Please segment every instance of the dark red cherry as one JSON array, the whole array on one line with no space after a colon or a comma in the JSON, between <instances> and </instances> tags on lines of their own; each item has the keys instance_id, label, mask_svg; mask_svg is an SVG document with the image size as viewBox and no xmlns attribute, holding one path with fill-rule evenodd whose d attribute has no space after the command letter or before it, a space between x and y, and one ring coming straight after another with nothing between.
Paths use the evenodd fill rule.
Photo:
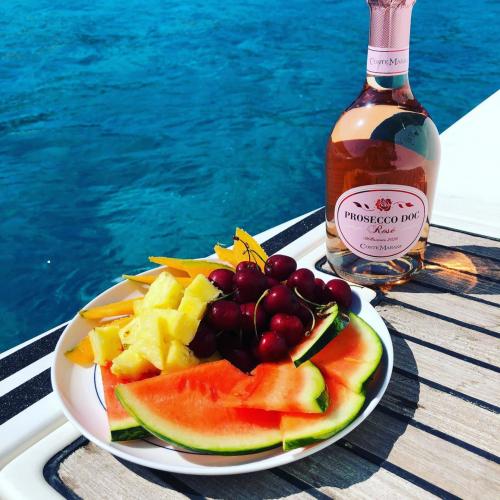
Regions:
<instances>
[{"instance_id":1,"label":"dark red cherry","mask_svg":"<svg viewBox=\"0 0 500 500\"><path fill-rule=\"evenodd\" d=\"M247 270L255 272L261 274L262 272L258 264L252 261L241 261L236 267L236 272Z\"/></svg>"},{"instance_id":2,"label":"dark red cherry","mask_svg":"<svg viewBox=\"0 0 500 500\"><path fill-rule=\"evenodd\" d=\"M332 298L337 302L340 307L347 310L351 306L352 300L352 293L351 289L349 285L346 281L339 279L332 279L326 284L326 288L328 289L331 294Z\"/></svg>"},{"instance_id":3,"label":"dark red cherry","mask_svg":"<svg viewBox=\"0 0 500 500\"><path fill-rule=\"evenodd\" d=\"M227 300L221 300L213 303L209 306L208 313L208 319L212 327L217 331L225 330L226 331L239 329L241 321L240 305L235 302Z\"/></svg>"},{"instance_id":4,"label":"dark red cherry","mask_svg":"<svg viewBox=\"0 0 500 500\"><path fill-rule=\"evenodd\" d=\"M196 357L201 358L205 358L209 357L214 354L217 348L217 341L216 336L213 330L203 323L202 322L199 326L195 336L189 345L189 347L193 352Z\"/></svg>"},{"instance_id":5,"label":"dark red cherry","mask_svg":"<svg viewBox=\"0 0 500 500\"><path fill-rule=\"evenodd\" d=\"M326 286L325 282L320 278L315 278L315 291L314 295L315 297L314 302L321 304L325 304L331 301L330 297L330 293Z\"/></svg>"},{"instance_id":6,"label":"dark red cherry","mask_svg":"<svg viewBox=\"0 0 500 500\"><path fill-rule=\"evenodd\" d=\"M236 332L223 332L218 334L216 338L217 342L217 348L220 353L223 357L226 357L226 354L232 350L241 348L241 340L239 334Z\"/></svg>"},{"instance_id":7,"label":"dark red cherry","mask_svg":"<svg viewBox=\"0 0 500 500\"><path fill-rule=\"evenodd\" d=\"M266 288L269 289L275 286L280 284L280 282L272 277L266 276Z\"/></svg>"},{"instance_id":8,"label":"dark red cherry","mask_svg":"<svg viewBox=\"0 0 500 500\"><path fill-rule=\"evenodd\" d=\"M229 361L235 366L242 371L247 373L252 371L258 363L252 352L249 350L238 349L234 349L227 352L225 358Z\"/></svg>"},{"instance_id":9,"label":"dark red cherry","mask_svg":"<svg viewBox=\"0 0 500 500\"><path fill-rule=\"evenodd\" d=\"M245 303L240 305L241 315L241 327L243 332L249 334L255 334L254 327L254 316L256 304L254 303ZM267 325L267 315L262 304L259 304L259 307L257 308L256 319L257 331L260 332L264 330Z\"/></svg>"},{"instance_id":10,"label":"dark red cherry","mask_svg":"<svg viewBox=\"0 0 500 500\"><path fill-rule=\"evenodd\" d=\"M308 330L312 323L312 316L311 312L305 304L299 301L293 309L292 314L298 317L301 321L305 329Z\"/></svg>"},{"instance_id":11,"label":"dark red cherry","mask_svg":"<svg viewBox=\"0 0 500 500\"><path fill-rule=\"evenodd\" d=\"M262 302L266 311L270 314L273 314L281 312L287 313L291 311L296 301L292 291L286 286L280 284L272 287L264 298Z\"/></svg>"},{"instance_id":12,"label":"dark red cherry","mask_svg":"<svg viewBox=\"0 0 500 500\"><path fill-rule=\"evenodd\" d=\"M268 331L263 334L257 348L259 359L264 362L276 361L284 358L288 353L288 347L284 338L274 331Z\"/></svg>"},{"instance_id":13,"label":"dark red cherry","mask_svg":"<svg viewBox=\"0 0 500 500\"><path fill-rule=\"evenodd\" d=\"M209 274L208 279L218 288L225 294L231 293L234 289L233 281L235 273L228 269L216 269Z\"/></svg>"},{"instance_id":14,"label":"dark red cherry","mask_svg":"<svg viewBox=\"0 0 500 500\"><path fill-rule=\"evenodd\" d=\"M296 345L302 340L304 332L304 327L299 317L282 313L278 313L272 317L269 326L272 331L274 331L284 338L289 347Z\"/></svg>"},{"instance_id":15,"label":"dark red cherry","mask_svg":"<svg viewBox=\"0 0 500 500\"><path fill-rule=\"evenodd\" d=\"M253 302L257 300L266 288L266 279L264 275L247 269L236 272L234 279L234 285L238 293L237 295L238 301L245 302Z\"/></svg>"},{"instance_id":16,"label":"dark red cherry","mask_svg":"<svg viewBox=\"0 0 500 500\"><path fill-rule=\"evenodd\" d=\"M291 257L284 255L277 254L268 258L265 264L264 271L266 275L275 279L279 281L283 281L287 279L297 268L297 264L295 260Z\"/></svg>"},{"instance_id":17,"label":"dark red cherry","mask_svg":"<svg viewBox=\"0 0 500 500\"><path fill-rule=\"evenodd\" d=\"M305 268L301 268L292 273L288 279L286 284L291 290L297 289L300 294L307 299L314 300L315 296L315 279L314 274L310 270Z\"/></svg>"}]
</instances>

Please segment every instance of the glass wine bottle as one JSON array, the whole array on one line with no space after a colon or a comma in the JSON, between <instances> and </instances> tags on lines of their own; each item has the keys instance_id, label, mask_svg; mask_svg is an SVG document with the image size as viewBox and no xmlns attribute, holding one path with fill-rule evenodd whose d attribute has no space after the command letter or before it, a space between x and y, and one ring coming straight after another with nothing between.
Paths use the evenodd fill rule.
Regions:
<instances>
[{"instance_id":1,"label":"glass wine bottle","mask_svg":"<svg viewBox=\"0 0 500 500\"><path fill-rule=\"evenodd\" d=\"M328 141L326 156L326 191L327 259L337 274L348 280L365 285L396 284L406 282L422 268L440 156L440 146L438 132L428 113L415 98L410 88L408 77L409 43L411 12L415 0L367 0L371 13L366 82L359 96L343 113L336 124Z\"/></svg>"}]
</instances>

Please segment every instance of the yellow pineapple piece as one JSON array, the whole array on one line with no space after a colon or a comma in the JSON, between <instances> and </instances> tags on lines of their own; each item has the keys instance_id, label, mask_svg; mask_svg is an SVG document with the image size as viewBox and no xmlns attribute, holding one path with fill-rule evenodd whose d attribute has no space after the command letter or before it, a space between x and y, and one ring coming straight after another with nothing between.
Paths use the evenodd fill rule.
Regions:
<instances>
[{"instance_id":1,"label":"yellow pineapple piece","mask_svg":"<svg viewBox=\"0 0 500 500\"><path fill-rule=\"evenodd\" d=\"M163 271L151 285L143 300L143 308L177 308L182 298L184 291L182 285L170 274Z\"/></svg>"},{"instance_id":2,"label":"yellow pineapple piece","mask_svg":"<svg viewBox=\"0 0 500 500\"><path fill-rule=\"evenodd\" d=\"M163 322L167 338L171 340L175 339L187 346L195 336L200 320L199 320L180 311L171 309L173 310L167 310L161 311L161 316L159 314L160 322Z\"/></svg>"},{"instance_id":3,"label":"yellow pineapple piece","mask_svg":"<svg viewBox=\"0 0 500 500\"><path fill-rule=\"evenodd\" d=\"M213 300L218 297L221 293L219 289L215 286L203 275L199 273L193 280L186 288L184 291L184 295L196 298L203 302L209 302Z\"/></svg>"},{"instance_id":4,"label":"yellow pineapple piece","mask_svg":"<svg viewBox=\"0 0 500 500\"><path fill-rule=\"evenodd\" d=\"M94 363L94 356L90 341L88 334L74 347L70 350L65 353L66 358L73 363L77 364L83 367L91 367Z\"/></svg>"},{"instance_id":5,"label":"yellow pineapple piece","mask_svg":"<svg viewBox=\"0 0 500 500\"><path fill-rule=\"evenodd\" d=\"M132 346L123 351L115 358L113 360L111 368L111 372L115 375L120 377L135 378L133 379L140 378L148 374L152 374L157 373L155 366L142 356L138 351L137 347Z\"/></svg>"},{"instance_id":6,"label":"yellow pineapple piece","mask_svg":"<svg viewBox=\"0 0 500 500\"><path fill-rule=\"evenodd\" d=\"M138 299L133 302L133 309L134 315L138 316L143 311L144 307L144 299Z\"/></svg>"},{"instance_id":7,"label":"yellow pineapple piece","mask_svg":"<svg viewBox=\"0 0 500 500\"><path fill-rule=\"evenodd\" d=\"M105 365L107 362L112 360L122 352L122 346L119 335L119 327L116 325L108 325L95 328L89 332L89 338L93 353L94 353L94 362L100 365Z\"/></svg>"},{"instance_id":8,"label":"yellow pineapple piece","mask_svg":"<svg viewBox=\"0 0 500 500\"><path fill-rule=\"evenodd\" d=\"M164 368L164 364L167 352L167 341L164 328L157 312L148 310L142 313L139 318L139 326L138 333L133 345L137 352L150 362L157 368L161 370Z\"/></svg>"},{"instance_id":9,"label":"yellow pineapple piece","mask_svg":"<svg viewBox=\"0 0 500 500\"><path fill-rule=\"evenodd\" d=\"M178 371L197 365L199 361L187 346L177 340L173 339L170 343L164 369L161 373L172 373Z\"/></svg>"},{"instance_id":10,"label":"yellow pineapple piece","mask_svg":"<svg viewBox=\"0 0 500 500\"><path fill-rule=\"evenodd\" d=\"M121 327L119 331L119 335L122 345L127 346L135 343L138 337L140 330L140 317L134 317L129 323Z\"/></svg>"},{"instance_id":11,"label":"yellow pineapple piece","mask_svg":"<svg viewBox=\"0 0 500 500\"><path fill-rule=\"evenodd\" d=\"M193 317L197 319L201 319L206 311L207 303L193 296L187 295L182 298L178 311L182 312L189 316Z\"/></svg>"}]
</instances>

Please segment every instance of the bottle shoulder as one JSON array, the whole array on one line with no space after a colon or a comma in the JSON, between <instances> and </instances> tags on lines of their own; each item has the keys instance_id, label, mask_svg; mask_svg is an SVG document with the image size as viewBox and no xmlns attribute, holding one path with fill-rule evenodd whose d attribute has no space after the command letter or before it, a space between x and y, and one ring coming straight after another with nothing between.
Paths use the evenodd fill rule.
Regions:
<instances>
[{"instance_id":1,"label":"bottle shoulder","mask_svg":"<svg viewBox=\"0 0 500 500\"><path fill-rule=\"evenodd\" d=\"M342 141L354 138L358 139L373 138L374 132L382 128L387 131L408 133L417 129L425 129L425 135L437 136L438 132L429 114L425 109L414 97L410 89L387 89L380 91L365 87L358 97L342 114L336 123L331 134L332 142Z\"/></svg>"}]
</instances>

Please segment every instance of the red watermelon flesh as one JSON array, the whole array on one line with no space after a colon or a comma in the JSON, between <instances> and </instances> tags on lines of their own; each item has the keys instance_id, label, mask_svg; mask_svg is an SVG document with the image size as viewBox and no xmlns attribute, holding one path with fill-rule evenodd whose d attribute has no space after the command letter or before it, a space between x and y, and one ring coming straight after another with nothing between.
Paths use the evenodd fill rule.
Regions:
<instances>
[{"instance_id":1,"label":"red watermelon flesh","mask_svg":"<svg viewBox=\"0 0 500 500\"><path fill-rule=\"evenodd\" d=\"M216 454L243 454L262 451L276 446L281 443L280 423L281 413L247 408L226 408L221 403L221 398L226 396L237 383L248 377L226 360L222 360L200 365L189 370L147 379L142 381L117 386L116 391L118 398L125 407L147 430L161 439L184 448Z\"/></svg>"},{"instance_id":2,"label":"red watermelon flesh","mask_svg":"<svg viewBox=\"0 0 500 500\"><path fill-rule=\"evenodd\" d=\"M141 427L137 420L128 413L119 402L115 394L115 388L119 383L123 381L110 372L110 366L101 366L101 374L103 386L106 408L111 437L111 441L119 441L136 439L150 435L147 431Z\"/></svg>"},{"instance_id":3,"label":"red watermelon flesh","mask_svg":"<svg viewBox=\"0 0 500 500\"><path fill-rule=\"evenodd\" d=\"M321 413L328 407L328 396L324 379L318 368L308 361L297 367L289 360L281 363L264 363L257 366L251 374L236 384L227 397L223 398L223 404L228 407L255 408L269 410L292 412Z\"/></svg>"},{"instance_id":4,"label":"red watermelon flesh","mask_svg":"<svg viewBox=\"0 0 500 500\"><path fill-rule=\"evenodd\" d=\"M335 379L356 392L360 392L364 383L376 369L382 357L382 344L376 332L363 320L353 313L349 313L350 323L344 330L311 359L317 365L324 375Z\"/></svg>"}]
</instances>

